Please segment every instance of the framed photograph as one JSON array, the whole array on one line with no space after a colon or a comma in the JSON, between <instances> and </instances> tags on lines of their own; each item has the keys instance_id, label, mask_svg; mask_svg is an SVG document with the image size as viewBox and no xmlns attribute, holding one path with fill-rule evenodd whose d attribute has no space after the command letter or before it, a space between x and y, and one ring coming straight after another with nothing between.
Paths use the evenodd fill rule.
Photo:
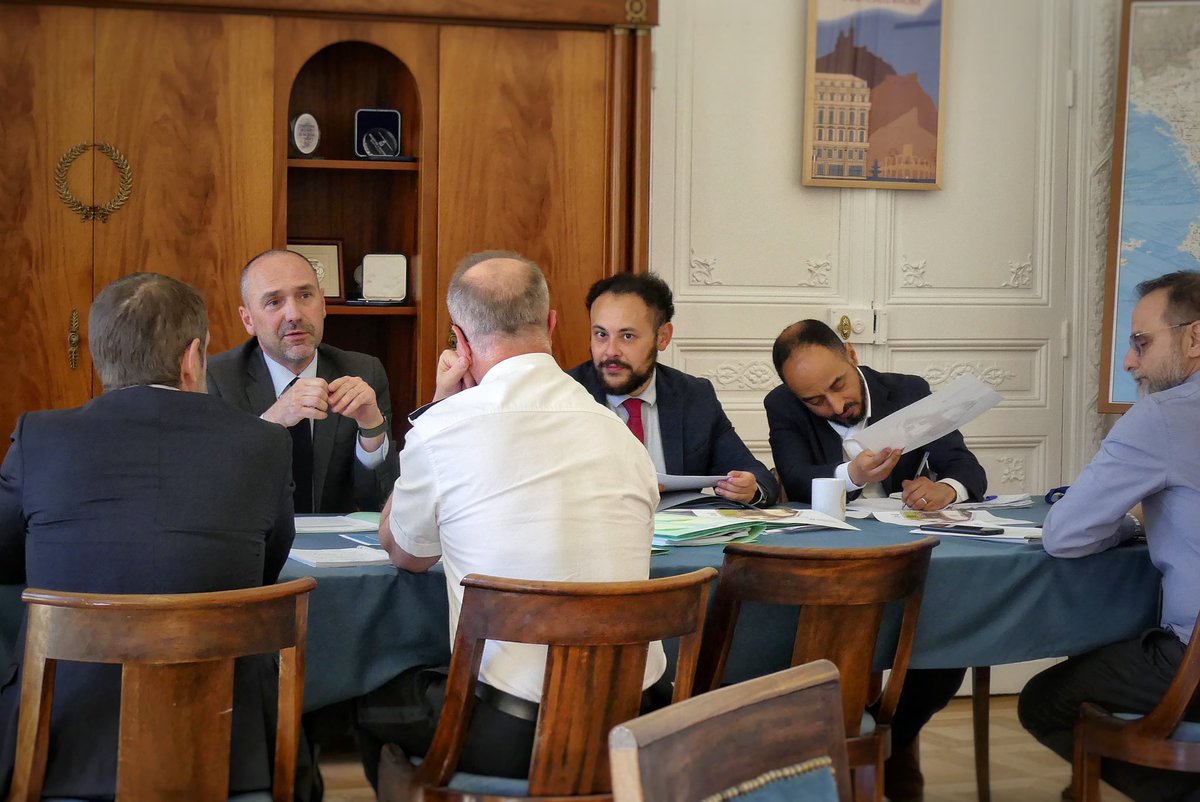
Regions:
<instances>
[{"instance_id":1,"label":"framed photograph","mask_svg":"<svg viewBox=\"0 0 1200 802\"><path fill-rule=\"evenodd\" d=\"M948 0L809 0L803 138L803 184L813 186L930 190L941 189L943 107L941 97L945 66L945 5Z\"/></svg>"},{"instance_id":2,"label":"framed photograph","mask_svg":"<svg viewBox=\"0 0 1200 802\"><path fill-rule=\"evenodd\" d=\"M288 242L287 249L297 253L306 258L312 265L317 274L319 285L327 302L340 302L345 300L345 293L343 288L342 245L341 240L295 239Z\"/></svg>"},{"instance_id":3,"label":"framed photograph","mask_svg":"<svg viewBox=\"0 0 1200 802\"><path fill-rule=\"evenodd\" d=\"M1200 65L1193 57L1200 34L1200 2L1180 0L1122 0L1122 34L1119 47L1110 194L1109 223L1098 410L1103 413L1121 413L1137 400L1136 384L1123 368L1138 283L1179 270L1200 270L1200 102Z\"/></svg>"}]
</instances>

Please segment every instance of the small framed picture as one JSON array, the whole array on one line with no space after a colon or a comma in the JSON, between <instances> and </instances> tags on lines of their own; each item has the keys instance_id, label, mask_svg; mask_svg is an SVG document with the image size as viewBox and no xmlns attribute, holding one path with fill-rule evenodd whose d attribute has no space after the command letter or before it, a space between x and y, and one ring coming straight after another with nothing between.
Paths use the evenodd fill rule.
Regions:
<instances>
[{"instance_id":1,"label":"small framed picture","mask_svg":"<svg viewBox=\"0 0 1200 802\"><path fill-rule=\"evenodd\" d=\"M345 300L342 278L342 240L296 239L288 241L287 248L307 259L313 267L317 275L319 285L327 301L338 302Z\"/></svg>"}]
</instances>

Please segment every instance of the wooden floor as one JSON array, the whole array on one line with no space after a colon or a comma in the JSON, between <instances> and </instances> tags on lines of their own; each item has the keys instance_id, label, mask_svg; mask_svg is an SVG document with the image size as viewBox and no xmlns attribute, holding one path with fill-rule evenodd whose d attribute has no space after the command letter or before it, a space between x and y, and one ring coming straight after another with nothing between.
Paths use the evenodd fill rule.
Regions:
<instances>
[{"instance_id":1,"label":"wooden floor","mask_svg":"<svg viewBox=\"0 0 1200 802\"><path fill-rule=\"evenodd\" d=\"M1061 793L1069 782L1070 770L1067 763L1039 744L1021 728L1016 715L1016 696L992 698L990 742L991 748L991 786L993 802L1059 802ZM970 700L960 699L938 714L921 733L921 761L926 780L925 802L973 802L976 798ZM326 785L326 802L364 802L375 799L363 775L357 754L341 754L322 759L321 766ZM1102 791L1104 802L1128 802L1127 798L1105 785Z\"/></svg>"}]
</instances>

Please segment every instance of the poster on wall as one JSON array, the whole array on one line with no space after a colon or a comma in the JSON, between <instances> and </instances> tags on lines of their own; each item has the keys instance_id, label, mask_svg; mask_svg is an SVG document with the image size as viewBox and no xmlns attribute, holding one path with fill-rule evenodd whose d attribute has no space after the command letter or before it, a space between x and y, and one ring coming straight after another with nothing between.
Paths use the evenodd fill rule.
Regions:
<instances>
[{"instance_id":1,"label":"poster on wall","mask_svg":"<svg viewBox=\"0 0 1200 802\"><path fill-rule=\"evenodd\" d=\"M1122 365L1130 348L1131 318L1138 283L1178 270L1200 270L1200 3L1193 0L1124 0L1113 147L1104 325L1102 336L1099 412L1122 412L1137 399L1137 387Z\"/></svg>"},{"instance_id":2,"label":"poster on wall","mask_svg":"<svg viewBox=\"0 0 1200 802\"><path fill-rule=\"evenodd\" d=\"M809 0L803 155L803 184L817 186L931 190L941 188L943 104L941 96L945 64L945 0Z\"/></svg>"}]
</instances>

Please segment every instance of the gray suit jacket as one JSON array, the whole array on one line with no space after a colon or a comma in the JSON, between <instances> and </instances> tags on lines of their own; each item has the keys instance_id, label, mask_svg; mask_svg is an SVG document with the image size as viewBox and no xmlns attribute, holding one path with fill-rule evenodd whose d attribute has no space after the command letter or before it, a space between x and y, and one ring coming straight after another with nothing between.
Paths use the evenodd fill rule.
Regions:
<instances>
[{"instance_id":1,"label":"gray suit jacket","mask_svg":"<svg viewBox=\"0 0 1200 802\"><path fill-rule=\"evenodd\" d=\"M314 510L319 513L344 513L360 510L378 511L382 508L399 474L398 454L391 435L390 389L382 363L375 357L322 344L318 348L317 376L328 381L348 375L361 377L374 389L379 407L386 420L389 451L383 462L374 469L365 468L354 455L358 428L355 420L335 414L314 422L313 443ZM239 408L259 416L277 401L274 386L257 341L253 338L241 345L211 358L208 367L208 391Z\"/></svg>"}]
</instances>

